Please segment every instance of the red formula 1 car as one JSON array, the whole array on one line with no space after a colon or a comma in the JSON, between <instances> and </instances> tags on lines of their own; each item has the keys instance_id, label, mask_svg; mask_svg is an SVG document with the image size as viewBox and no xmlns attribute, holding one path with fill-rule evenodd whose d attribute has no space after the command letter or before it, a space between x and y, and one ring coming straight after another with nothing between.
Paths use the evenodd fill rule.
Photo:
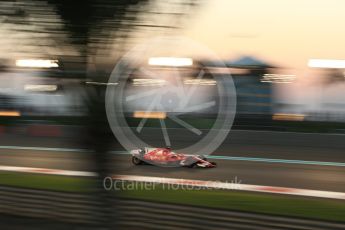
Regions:
<instances>
[{"instance_id":1,"label":"red formula 1 car","mask_svg":"<svg viewBox=\"0 0 345 230\"><path fill-rule=\"evenodd\" d=\"M145 164L150 164L164 166L187 167L194 168L192 167L208 168L212 168L216 167L216 163L207 161L206 157L199 155L190 155L172 152L169 148L142 148L131 151L132 157L132 163L135 165Z\"/></svg>"}]
</instances>

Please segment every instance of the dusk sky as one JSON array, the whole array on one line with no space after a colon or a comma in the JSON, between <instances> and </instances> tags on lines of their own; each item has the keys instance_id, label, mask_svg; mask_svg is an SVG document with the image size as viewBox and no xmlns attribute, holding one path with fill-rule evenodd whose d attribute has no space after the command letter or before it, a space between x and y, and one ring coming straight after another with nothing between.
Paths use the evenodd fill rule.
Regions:
<instances>
[{"instance_id":1,"label":"dusk sky","mask_svg":"<svg viewBox=\"0 0 345 230\"><path fill-rule=\"evenodd\" d=\"M345 1L341 0L292 0L288 1L266 0L212 0L204 3L186 26L186 35L204 44L214 51L222 58L232 60L243 55L251 55L280 67L279 72L296 76L296 81L291 84L279 84L275 86L276 100L296 104L305 104L304 109L319 108L321 101L330 101L341 104L344 99L345 84L334 85L323 88L317 83L320 79L321 72L314 69L308 68L308 60L313 58L320 59L345 59L345 31L344 27L345 17ZM335 92L332 94L327 92Z\"/></svg>"},{"instance_id":2,"label":"dusk sky","mask_svg":"<svg viewBox=\"0 0 345 230\"><path fill-rule=\"evenodd\" d=\"M212 0L204 3L194 16L192 15L193 21L188 25L186 25L186 34L210 47L222 57L229 58L247 54L257 56L285 67L300 68L307 67L307 61L311 58L334 59L345 59L344 42L345 44L345 30L343 24L345 21L345 1L341 0L294 0L288 1L266 0L256 1L258 0Z\"/></svg>"}]
</instances>

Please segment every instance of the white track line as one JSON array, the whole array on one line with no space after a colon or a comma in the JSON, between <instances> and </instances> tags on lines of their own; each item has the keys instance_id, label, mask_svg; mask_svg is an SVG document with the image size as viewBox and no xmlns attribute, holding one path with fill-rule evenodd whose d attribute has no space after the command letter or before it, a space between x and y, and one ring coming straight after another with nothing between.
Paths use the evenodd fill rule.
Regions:
<instances>
[{"instance_id":1,"label":"white track line","mask_svg":"<svg viewBox=\"0 0 345 230\"><path fill-rule=\"evenodd\" d=\"M303 189L293 188L270 186L252 185L246 184L236 183L236 181L227 182L209 181L198 180L180 179L173 178L151 177L144 176L126 175L119 175L112 177L115 179L130 181L146 182L168 184L176 184L190 186L210 188L232 190L236 190L258 192L272 193L279 194L292 195L303 196L324 198L339 199L345 200L345 193L339 192L326 191Z\"/></svg>"},{"instance_id":2,"label":"white track line","mask_svg":"<svg viewBox=\"0 0 345 230\"><path fill-rule=\"evenodd\" d=\"M154 177L131 175L118 175L111 177L114 179L129 181L156 183L176 185L183 185L193 187L193 186L198 187L231 190L236 190L280 194L312 197L325 198L338 199L345 200L345 193L340 192L324 191L304 189L282 187L257 185L241 184L236 181L226 182L195 180L184 179L170 178ZM27 167L7 166L0 166L0 171L22 172L29 173L34 173L54 175L75 176L89 177L96 176L96 173L92 172L79 171L63 170L58 169L36 168Z\"/></svg>"},{"instance_id":3,"label":"white track line","mask_svg":"<svg viewBox=\"0 0 345 230\"><path fill-rule=\"evenodd\" d=\"M92 172L78 171L65 170L55 169L39 168L27 167L7 166L0 166L0 171L20 172L31 173L47 174L54 175L73 176L80 176L85 177L96 176L96 174Z\"/></svg>"},{"instance_id":4,"label":"white track line","mask_svg":"<svg viewBox=\"0 0 345 230\"><path fill-rule=\"evenodd\" d=\"M336 162L314 161L305 160L285 159L264 158L252 157L242 157L228 156L212 155L208 155L207 158L219 160L242 161L262 162L265 163L275 163L294 164L311 165L324 166L328 166L345 167L345 162ZM0 150L2 149L17 150L29 150L46 151L66 153L79 152L77 153L89 152L93 151L85 149L63 148L38 147L20 146L0 146ZM125 155L129 155L130 153L126 151L108 151L112 154ZM261 153L257 155L262 155Z\"/></svg>"}]
</instances>

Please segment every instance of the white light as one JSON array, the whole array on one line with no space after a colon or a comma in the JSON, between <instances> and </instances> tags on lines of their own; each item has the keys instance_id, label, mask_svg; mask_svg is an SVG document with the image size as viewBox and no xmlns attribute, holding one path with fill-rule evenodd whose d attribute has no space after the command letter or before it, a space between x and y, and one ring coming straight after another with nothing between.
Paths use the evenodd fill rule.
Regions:
<instances>
[{"instance_id":1,"label":"white light","mask_svg":"<svg viewBox=\"0 0 345 230\"><path fill-rule=\"evenodd\" d=\"M86 82L86 84L93 85L104 85L115 86L119 84L120 83L111 83L97 82L88 82L90 81Z\"/></svg>"},{"instance_id":2,"label":"white light","mask_svg":"<svg viewBox=\"0 0 345 230\"><path fill-rule=\"evenodd\" d=\"M162 79L133 79L133 85L136 86L162 86L166 84L166 81Z\"/></svg>"},{"instance_id":3,"label":"white light","mask_svg":"<svg viewBox=\"0 0 345 230\"><path fill-rule=\"evenodd\" d=\"M210 85L216 85L216 81L215 80L201 79L187 79L189 80L184 80L184 84L189 85L205 85L203 86Z\"/></svg>"},{"instance_id":4,"label":"white light","mask_svg":"<svg viewBox=\"0 0 345 230\"><path fill-rule=\"evenodd\" d=\"M43 92L47 92L56 91L57 89L57 85L25 85L24 89L27 91Z\"/></svg>"},{"instance_id":5,"label":"white light","mask_svg":"<svg viewBox=\"0 0 345 230\"><path fill-rule=\"evenodd\" d=\"M272 83L290 83L294 81L296 77L295 75L291 75L275 74L264 74L261 80L261 82Z\"/></svg>"},{"instance_id":6,"label":"white light","mask_svg":"<svg viewBox=\"0 0 345 230\"><path fill-rule=\"evenodd\" d=\"M150 59L149 57L148 63L149 65L160 66L169 66L176 67L189 66L193 65L193 60L190 58L185 58L167 57L151 57Z\"/></svg>"},{"instance_id":7,"label":"white light","mask_svg":"<svg viewBox=\"0 0 345 230\"><path fill-rule=\"evenodd\" d=\"M308 66L314 68L345 68L345 60L340 60L322 59L310 59L308 63Z\"/></svg>"},{"instance_id":8,"label":"white light","mask_svg":"<svg viewBox=\"0 0 345 230\"><path fill-rule=\"evenodd\" d=\"M16 60L16 66L21 67L41 68L50 68L59 67L58 62L57 60L51 60L33 59L22 59L20 60Z\"/></svg>"}]
</instances>

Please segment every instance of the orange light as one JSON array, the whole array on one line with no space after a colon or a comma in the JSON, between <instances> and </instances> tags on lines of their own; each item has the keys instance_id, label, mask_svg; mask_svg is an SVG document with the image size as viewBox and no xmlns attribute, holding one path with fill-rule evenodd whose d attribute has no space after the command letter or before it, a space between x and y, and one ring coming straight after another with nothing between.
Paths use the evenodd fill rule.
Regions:
<instances>
[{"instance_id":1,"label":"orange light","mask_svg":"<svg viewBox=\"0 0 345 230\"><path fill-rule=\"evenodd\" d=\"M159 112L151 111L153 112L143 111L135 111L133 115L136 118L141 118L158 119L165 119L166 117L166 113L164 112Z\"/></svg>"},{"instance_id":2,"label":"orange light","mask_svg":"<svg viewBox=\"0 0 345 230\"><path fill-rule=\"evenodd\" d=\"M275 120L292 121L303 121L305 117L305 115L301 114L289 114L277 113L273 115L272 119Z\"/></svg>"},{"instance_id":3,"label":"orange light","mask_svg":"<svg viewBox=\"0 0 345 230\"><path fill-rule=\"evenodd\" d=\"M20 112L16 111L0 111L0 116L9 116L16 117L21 116Z\"/></svg>"}]
</instances>

